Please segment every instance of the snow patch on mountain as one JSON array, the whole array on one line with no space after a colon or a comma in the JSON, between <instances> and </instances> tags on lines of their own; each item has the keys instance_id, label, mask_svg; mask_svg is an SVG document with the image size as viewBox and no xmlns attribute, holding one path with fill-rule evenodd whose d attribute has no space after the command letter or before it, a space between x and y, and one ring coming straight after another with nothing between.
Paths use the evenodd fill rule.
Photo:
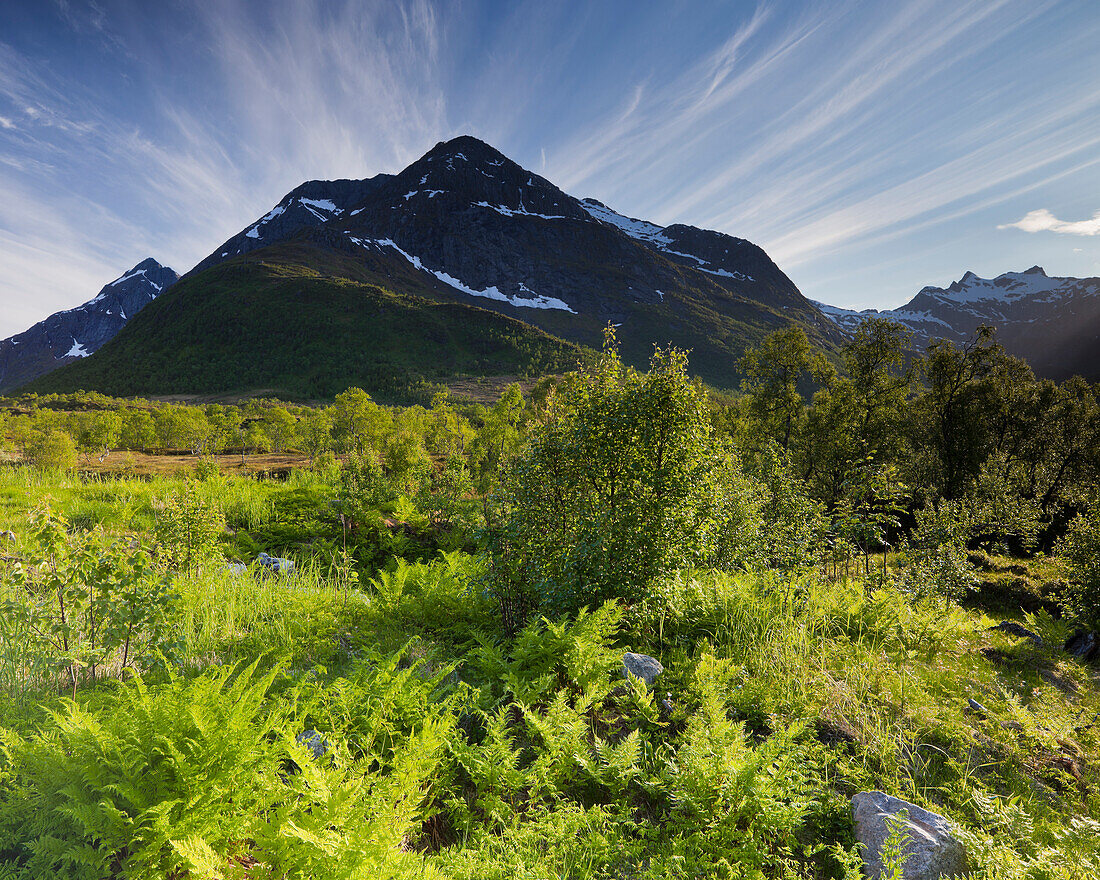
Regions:
<instances>
[{"instance_id":1,"label":"snow patch on mountain","mask_svg":"<svg viewBox=\"0 0 1100 880\"><path fill-rule=\"evenodd\" d=\"M245 233L246 237L257 239L261 237L259 228L276 217L284 213L287 207L280 205L274 208L270 211Z\"/></svg>"},{"instance_id":2,"label":"snow patch on mountain","mask_svg":"<svg viewBox=\"0 0 1100 880\"><path fill-rule=\"evenodd\" d=\"M91 352L87 351L82 343L78 342L74 337L72 348L61 357L87 357Z\"/></svg>"},{"instance_id":3,"label":"snow patch on mountain","mask_svg":"<svg viewBox=\"0 0 1100 880\"><path fill-rule=\"evenodd\" d=\"M616 212L594 199L585 199L580 201L580 206L595 219L615 226L631 237L643 241L654 242L660 244L667 244L672 241L664 235L664 227L645 221L627 217Z\"/></svg>"},{"instance_id":4,"label":"snow patch on mountain","mask_svg":"<svg viewBox=\"0 0 1100 880\"><path fill-rule=\"evenodd\" d=\"M116 286L140 275L146 275L144 268L124 275L109 283L110 287ZM106 293L101 293L90 302L95 302L104 296Z\"/></svg>"},{"instance_id":5,"label":"snow patch on mountain","mask_svg":"<svg viewBox=\"0 0 1100 880\"><path fill-rule=\"evenodd\" d=\"M517 285L521 291L532 294L531 298L507 295L493 285L480 290L472 287L444 271L432 269L426 266L420 258L405 251L391 239L362 239L349 235L350 241L362 247L376 246L389 247L396 251L417 269L431 274L444 284L469 295L508 303L516 307L561 310L576 314L575 310L562 300L553 297L538 295L522 282Z\"/></svg>"},{"instance_id":6,"label":"snow patch on mountain","mask_svg":"<svg viewBox=\"0 0 1100 880\"><path fill-rule=\"evenodd\" d=\"M537 217L542 219L555 220L567 219L564 215L547 215L529 211L524 208L515 209L499 205L492 205L484 201L475 202L475 206L487 208L507 217L518 216L526 216Z\"/></svg>"},{"instance_id":7,"label":"snow patch on mountain","mask_svg":"<svg viewBox=\"0 0 1100 880\"><path fill-rule=\"evenodd\" d=\"M308 208L326 211L332 213L338 214L342 213L342 209L338 208L332 200L312 199L301 197L298 200L300 204Z\"/></svg>"}]
</instances>

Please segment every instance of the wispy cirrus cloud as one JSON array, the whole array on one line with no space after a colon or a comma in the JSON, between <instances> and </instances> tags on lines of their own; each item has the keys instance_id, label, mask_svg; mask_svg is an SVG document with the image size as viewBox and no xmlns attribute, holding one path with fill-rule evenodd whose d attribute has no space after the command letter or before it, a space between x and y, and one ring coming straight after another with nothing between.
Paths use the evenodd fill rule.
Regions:
<instances>
[{"instance_id":1,"label":"wispy cirrus cloud","mask_svg":"<svg viewBox=\"0 0 1100 880\"><path fill-rule=\"evenodd\" d=\"M887 305L859 271L874 264L914 291L963 259L964 241L1006 261L1018 259L994 227L1035 204L1068 204L1063 191L1100 186L1100 58L1094 50L1100 25L1082 3L1047 0L915 0L902 4L878 0L760 0L755 5L681 0L678 6L644 0L568 9L529 0L506 4L483 0L229 0L136 5L132 0L56 0L53 55L38 28L22 43L4 13L21 5L38 14L41 0L8 0L0 15L0 336L23 328L27 317L74 305L127 267L150 254L184 272L305 179L366 176L399 169L438 141L464 132L480 136L578 196L592 195L635 216L720 229L761 243L812 297L850 305ZM1020 221L1057 231L1086 228L1095 220L1063 221L1033 212Z\"/></svg>"},{"instance_id":2,"label":"wispy cirrus cloud","mask_svg":"<svg viewBox=\"0 0 1100 880\"><path fill-rule=\"evenodd\" d=\"M1038 209L1027 213L1024 217L1013 223L998 225L998 229L1015 228L1029 233L1050 232L1061 234L1084 236L1093 236L1100 235L1100 211L1096 212L1091 219L1076 221L1067 221L1059 219L1050 211L1046 209Z\"/></svg>"}]
</instances>

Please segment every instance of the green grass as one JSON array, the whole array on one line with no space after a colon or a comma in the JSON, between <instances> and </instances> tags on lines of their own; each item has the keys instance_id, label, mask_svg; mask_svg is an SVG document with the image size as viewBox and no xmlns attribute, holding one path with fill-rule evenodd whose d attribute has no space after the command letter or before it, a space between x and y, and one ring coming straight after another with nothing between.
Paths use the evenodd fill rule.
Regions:
<instances>
[{"instance_id":1,"label":"green grass","mask_svg":"<svg viewBox=\"0 0 1100 880\"><path fill-rule=\"evenodd\" d=\"M496 602L484 592L485 561L457 551L420 563L391 558L383 570L359 569L357 587L311 556L303 532L296 575L229 574L218 560L176 576L165 669L149 668L142 686L111 681L78 690L75 704L21 688L19 667L0 649L0 876L293 876L296 869L340 876L545 877L858 877L848 798L859 790L880 789L946 815L959 827L979 878L1075 878L1100 870L1100 683L1095 672L1059 650L1068 625L1043 612L1014 614L1043 638L1042 646L989 629L1006 614L905 595L890 584L768 573L680 572L632 608L609 605L572 621L535 622L510 645L502 641ZM231 528L258 535L280 523L290 502L328 491L320 477L302 472L285 483L236 477L199 481L82 478L0 469L0 523L25 538L27 512L45 495L83 527L100 524L116 535L150 530L157 499L185 488L222 507ZM655 654L666 667L653 694L640 687L616 689L619 658L625 649ZM320 731L332 754L315 763L294 740L305 728ZM182 839L154 818L184 810L189 797L197 804ZM54 848L107 866L100 875L55 855ZM162 753L179 775L168 775L150 756ZM1054 562L1042 562L1035 577L1053 576ZM157 791L141 788L142 778L159 779ZM123 776L138 786L124 798Z\"/></svg>"}]
</instances>

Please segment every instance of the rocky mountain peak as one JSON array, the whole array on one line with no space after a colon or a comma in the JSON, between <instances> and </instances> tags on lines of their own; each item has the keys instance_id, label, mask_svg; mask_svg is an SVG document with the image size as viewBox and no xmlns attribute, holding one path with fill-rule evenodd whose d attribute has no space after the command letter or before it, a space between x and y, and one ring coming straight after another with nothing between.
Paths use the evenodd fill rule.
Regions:
<instances>
[{"instance_id":1,"label":"rocky mountain peak","mask_svg":"<svg viewBox=\"0 0 1100 880\"><path fill-rule=\"evenodd\" d=\"M50 372L65 363L88 356L114 337L134 315L179 279L177 273L151 257L145 259L103 287L95 297L76 307L55 313L21 333L0 341L0 391L11 390Z\"/></svg>"},{"instance_id":2,"label":"rocky mountain peak","mask_svg":"<svg viewBox=\"0 0 1100 880\"><path fill-rule=\"evenodd\" d=\"M507 216L532 215L548 219L587 218L577 201L543 178L525 169L489 145L471 136L461 136L438 144L394 178L392 200L398 207L431 213L456 210L471 206L496 211Z\"/></svg>"}]
</instances>

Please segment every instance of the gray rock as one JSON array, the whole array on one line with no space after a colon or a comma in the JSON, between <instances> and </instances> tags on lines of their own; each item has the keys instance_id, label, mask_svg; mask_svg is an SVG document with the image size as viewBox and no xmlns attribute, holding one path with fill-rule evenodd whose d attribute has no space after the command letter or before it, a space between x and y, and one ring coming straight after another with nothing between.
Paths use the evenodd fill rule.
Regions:
<instances>
[{"instance_id":1,"label":"gray rock","mask_svg":"<svg viewBox=\"0 0 1100 880\"><path fill-rule=\"evenodd\" d=\"M16 541L16 535L11 531L4 531L0 533L0 540L12 542Z\"/></svg>"},{"instance_id":2,"label":"gray rock","mask_svg":"<svg viewBox=\"0 0 1100 880\"><path fill-rule=\"evenodd\" d=\"M1034 642L1037 645L1042 645L1043 641L1040 636L1017 622L1006 620L989 629L1000 631L1010 635L1027 638Z\"/></svg>"},{"instance_id":3,"label":"gray rock","mask_svg":"<svg viewBox=\"0 0 1100 880\"><path fill-rule=\"evenodd\" d=\"M1095 631L1078 630L1065 641L1064 649L1075 657L1085 662L1093 661L1100 652L1100 639Z\"/></svg>"},{"instance_id":4,"label":"gray rock","mask_svg":"<svg viewBox=\"0 0 1100 880\"><path fill-rule=\"evenodd\" d=\"M267 571L278 574L288 574L293 573L295 566L294 562L288 559L269 556L266 552L261 552L256 560L260 567Z\"/></svg>"},{"instance_id":5,"label":"gray rock","mask_svg":"<svg viewBox=\"0 0 1100 880\"><path fill-rule=\"evenodd\" d=\"M306 746L309 750L315 760L319 760L329 751L330 747L329 743L315 729L308 729L301 732L296 738L298 744Z\"/></svg>"},{"instance_id":6,"label":"gray rock","mask_svg":"<svg viewBox=\"0 0 1100 880\"><path fill-rule=\"evenodd\" d=\"M988 710L979 702L972 698L968 698L968 706L971 711L983 715L988 715Z\"/></svg>"},{"instance_id":7,"label":"gray rock","mask_svg":"<svg viewBox=\"0 0 1100 880\"><path fill-rule=\"evenodd\" d=\"M242 563L235 563L227 563L223 569L228 573L234 575L241 575L245 574L247 570L247 566Z\"/></svg>"},{"instance_id":8,"label":"gray rock","mask_svg":"<svg viewBox=\"0 0 1100 880\"><path fill-rule=\"evenodd\" d=\"M662 664L655 658L647 655L628 652L623 655L622 677L627 679L631 675L644 681L648 687L652 687L656 679L664 670Z\"/></svg>"},{"instance_id":9,"label":"gray rock","mask_svg":"<svg viewBox=\"0 0 1100 880\"><path fill-rule=\"evenodd\" d=\"M856 840L861 844L865 877L878 879L883 871L881 849L891 830L887 818L897 816L908 838L905 848L908 857L903 870L904 880L936 880L964 875L969 869L965 848L953 835L948 821L944 817L879 791L858 793L852 799ZM900 820L899 814L906 810L906 819Z\"/></svg>"}]
</instances>

